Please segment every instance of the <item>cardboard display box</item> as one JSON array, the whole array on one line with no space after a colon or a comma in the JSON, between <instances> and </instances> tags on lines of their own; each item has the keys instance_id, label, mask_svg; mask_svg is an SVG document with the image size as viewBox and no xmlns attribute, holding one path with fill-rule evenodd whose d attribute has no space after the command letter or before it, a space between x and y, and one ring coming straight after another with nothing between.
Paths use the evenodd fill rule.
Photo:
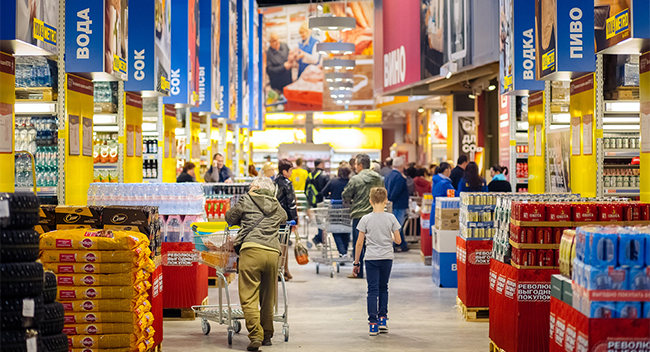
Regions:
<instances>
[{"instance_id":1,"label":"cardboard display box","mask_svg":"<svg viewBox=\"0 0 650 352\"><path fill-rule=\"evenodd\" d=\"M102 215L102 207L94 206L77 206L65 205L63 206L56 206L55 211L56 229L92 228L101 229L102 221L101 222Z\"/></svg>"}]
</instances>

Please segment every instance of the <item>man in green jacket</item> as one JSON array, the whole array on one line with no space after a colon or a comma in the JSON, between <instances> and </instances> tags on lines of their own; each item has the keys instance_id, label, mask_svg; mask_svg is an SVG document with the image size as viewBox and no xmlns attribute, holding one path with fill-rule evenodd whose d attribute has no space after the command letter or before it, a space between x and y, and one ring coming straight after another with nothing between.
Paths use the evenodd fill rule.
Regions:
<instances>
[{"instance_id":1,"label":"man in green jacket","mask_svg":"<svg viewBox=\"0 0 650 352\"><path fill-rule=\"evenodd\" d=\"M260 177L252 182L249 193L243 196L234 207L227 211L225 218L229 226L241 226L234 243L235 251L239 253L239 296L249 335L250 343L247 349L251 351L257 351L262 345L271 346L271 339L274 333L273 318L276 295L275 281L278 275L278 262L281 249L279 238L279 229L281 225L286 225L287 215L275 197L274 193L275 187L270 178Z\"/></svg>"},{"instance_id":2,"label":"man in green jacket","mask_svg":"<svg viewBox=\"0 0 650 352\"><path fill-rule=\"evenodd\" d=\"M370 170L370 157L366 154L359 154L356 158L356 162L355 166L357 175L353 176L343 191L342 196L345 201L352 201L350 212L350 216L352 220L353 244L357 242L359 231L357 227L361 218L365 215L371 213L373 209L370 203L370 190L374 187L383 187L383 182L380 175L377 172ZM352 275L348 278L363 278L363 260L365 252L365 246L360 255L360 266L359 275ZM355 255L355 246L353 245L353 259Z\"/></svg>"}]
</instances>

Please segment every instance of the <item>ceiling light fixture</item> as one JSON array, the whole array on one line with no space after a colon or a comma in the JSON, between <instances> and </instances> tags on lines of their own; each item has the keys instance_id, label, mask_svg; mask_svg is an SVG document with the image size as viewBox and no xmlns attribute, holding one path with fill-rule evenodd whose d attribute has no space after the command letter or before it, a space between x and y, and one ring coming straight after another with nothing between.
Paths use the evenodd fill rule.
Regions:
<instances>
[{"instance_id":1,"label":"ceiling light fixture","mask_svg":"<svg viewBox=\"0 0 650 352\"><path fill-rule=\"evenodd\" d=\"M467 96L471 99L476 99L476 95L472 94L470 94Z\"/></svg>"},{"instance_id":2,"label":"ceiling light fixture","mask_svg":"<svg viewBox=\"0 0 650 352\"><path fill-rule=\"evenodd\" d=\"M325 31L329 30L334 31L343 31L343 32L357 28L356 27L356 18L352 17L328 16L322 16L318 17L313 17L309 18L309 28L313 30L320 30Z\"/></svg>"},{"instance_id":3,"label":"ceiling light fixture","mask_svg":"<svg viewBox=\"0 0 650 352\"><path fill-rule=\"evenodd\" d=\"M335 58L333 59L323 60L323 67L326 69L331 69L332 68L337 69L341 69L345 68L349 70L353 69L357 66L355 60L349 59L343 59Z\"/></svg>"},{"instance_id":4,"label":"ceiling light fixture","mask_svg":"<svg viewBox=\"0 0 650 352\"><path fill-rule=\"evenodd\" d=\"M436 110L434 113L434 116L440 116L441 113L439 113L441 112Z\"/></svg>"},{"instance_id":5,"label":"ceiling light fixture","mask_svg":"<svg viewBox=\"0 0 650 352\"><path fill-rule=\"evenodd\" d=\"M488 86L488 90L490 91L494 91L496 89L496 85L492 84Z\"/></svg>"},{"instance_id":6,"label":"ceiling light fixture","mask_svg":"<svg viewBox=\"0 0 650 352\"><path fill-rule=\"evenodd\" d=\"M339 54L348 55L354 53L355 49L355 45L353 43L341 42L327 42L323 43L316 43L316 51L322 55L333 54Z\"/></svg>"},{"instance_id":7,"label":"ceiling light fixture","mask_svg":"<svg viewBox=\"0 0 650 352\"><path fill-rule=\"evenodd\" d=\"M423 113L424 112L424 108L422 107L418 108L418 113Z\"/></svg>"}]
</instances>

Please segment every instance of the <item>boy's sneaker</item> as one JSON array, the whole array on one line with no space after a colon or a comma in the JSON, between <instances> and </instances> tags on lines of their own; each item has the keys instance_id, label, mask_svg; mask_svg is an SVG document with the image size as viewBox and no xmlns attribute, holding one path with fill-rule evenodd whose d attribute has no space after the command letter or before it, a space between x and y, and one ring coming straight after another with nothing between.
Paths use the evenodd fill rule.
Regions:
<instances>
[{"instance_id":1,"label":"boy's sneaker","mask_svg":"<svg viewBox=\"0 0 650 352\"><path fill-rule=\"evenodd\" d=\"M380 332L383 333L388 333L387 320L387 318L385 317L380 317L379 319L379 323L378 327Z\"/></svg>"},{"instance_id":2,"label":"boy's sneaker","mask_svg":"<svg viewBox=\"0 0 650 352\"><path fill-rule=\"evenodd\" d=\"M377 323L369 323L369 335L372 336L376 336L379 334L379 330L378 325Z\"/></svg>"}]
</instances>

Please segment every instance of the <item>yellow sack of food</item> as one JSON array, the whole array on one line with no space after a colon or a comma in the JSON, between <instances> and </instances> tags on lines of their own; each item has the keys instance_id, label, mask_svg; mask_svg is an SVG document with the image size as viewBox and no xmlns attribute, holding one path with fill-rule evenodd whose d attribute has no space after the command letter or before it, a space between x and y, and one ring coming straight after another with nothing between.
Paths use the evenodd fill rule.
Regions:
<instances>
[{"instance_id":1,"label":"yellow sack of food","mask_svg":"<svg viewBox=\"0 0 650 352\"><path fill-rule=\"evenodd\" d=\"M57 274L85 273L86 274L104 274L125 273L133 271L135 268L132 263L44 263L44 269L52 271Z\"/></svg>"},{"instance_id":2,"label":"yellow sack of food","mask_svg":"<svg viewBox=\"0 0 650 352\"><path fill-rule=\"evenodd\" d=\"M100 251L76 250L41 250L40 258L42 262L47 263L138 263L146 254L146 256L150 255L150 250L147 248L146 250L139 247L134 250Z\"/></svg>"},{"instance_id":3,"label":"yellow sack of food","mask_svg":"<svg viewBox=\"0 0 650 352\"><path fill-rule=\"evenodd\" d=\"M68 352L131 352L133 351L129 348L123 348L107 349L89 348L70 348L69 347Z\"/></svg>"},{"instance_id":4,"label":"yellow sack of food","mask_svg":"<svg viewBox=\"0 0 650 352\"><path fill-rule=\"evenodd\" d=\"M155 269L155 264L151 258L147 257L148 258L144 258L138 263L140 264L140 268L144 270L149 273L153 273Z\"/></svg>"},{"instance_id":5,"label":"yellow sack of food","mask_svg":"<svg viewBox=\"0 0 650 352\"><path fill-rule=\"evenodd\" d=\"M66 325L90 323L126 323L131 324L142 318L131 312L76 312L66 311L64 321Z\"/></svg>"},{"instance_id":6,"label":"yellow sack of food","mask_svg":"<svg viewBox=\"0 0 650 352\"><path fill-rule=\"evenodd\" d=\"M150 287L152 286L150 282L148 281L141 281L133 286L136 292L139 293L143 293L149 290Z\"/></svg>"},{"instance_id":7,"label":"yellow sack of food","mask_svg":"<svg viewBox=\"0 0 650 352\"><path fill-rule=\"evenodd\" d=\"M149 312L145 314L136 322L136 326L141 330L152 325L154 320L154 315L150 312Z\"/></svg>"},{"instance_id":8,"label":"yellow sack of food","mask_svg":"<svg viewBox=\"0 0 650 352\"><path fill-rule=\"evenodd\" d=\"M132 309L131 301L126 299L122 300L114 299L103 299L101 300L84 300L68 301L60 302L63 304L65 311L72 312L70 311L79 312L130 312Z\"/></svg>"},{"instance_id":9,"label":"yellow sack of food","mask_svg":"<svg viewBox=\"0 0 650 352\"><path fill-rule=\"evenodd\" d=\"M149 302L147 301L144 302L144 303L133 310L133 311L138 317L142 317L145 314L151 311L151 306Z\"/></svg>"},{"instance_id":10,"label":"yellow sack of food","mask_svg":"<svg viewBox=\"0 0 650 352\"><path fill-rule=\"evenodd\" d=\"M69 347L76 348L95 348L99 349L116 348L128 348L132 346L131 341L133 337L133 334L110 334L108 335L73 335L68 337Z\"/></svg>"},{"instance_id":11,"label":"yellow sack of food","mask_svg":"<svg viewBox=\"0 0 650 352\"><path fill-rule=\"evenodd\" d=\"M137 352L144 352L151 349L154 345L154 341L153 338L149 338L151 339L146 339L141 342L137 345Z\"/></svg>"},{"instance_id":12,"label":"yellow sack of food","mask_svg":"<svg viewBox=\"0 0 650 352\"><path fill-rule=\"evenodd\" d=\"M57 275L57 282L59 286L131 286L135 283L139 282L143 280L140 273L125 273L121 274L61 274Z\"/></svg>"},{"instance_id":13,"label":"yellow sack of food","mask_svg":"<svg viewBox=\"0 0 650 352\"><path fill-rule=\"evenodd\" d=\"M108 251L113 250L126 250L133 249L143 244L149 246L149 241L146 236L138 232L126 231L97 230L95 229L69 229L67 230L58 230L42 234L40 238L40 249L69 249L92 250Z\"/></svg>"},{"instance_id":14,"label":"yellow sack of food","mask_svg":"<svg viewBox=\"0 0 650 352\"><path fill-rule=\"evenodd\" d=\"M57 288L57 300L61 301L65 301L87 299L130 299L135 296L137 292L134 287L128 286L105 286L89 287L67 286L62 286Z\"/></svg>"},{"instance_id":15,"label":"yellow sack of food","mask_svg":"<svg viewBox=\"0 0 650 352\"><path fill-rule=\"evenodd\" d=\"M132 299L132 305L135 307L137 307L143 304L146 300L148 304L147 298L149 297L145 297L142 295L138 295Z\"/></svg>"},{"instance_id":16,"label":"yellow sack of food","mask_svg":"<svg viewBox=\"0 0 650 352\"><path fill-rule=\"evenodd\" d=\"M98 323L94 324L84 324L64 325L63 333L69 335L91 335L114 334L130 334L134 333L134 325L130 324L122 323Z\"/></svg>"}]
</instances>

